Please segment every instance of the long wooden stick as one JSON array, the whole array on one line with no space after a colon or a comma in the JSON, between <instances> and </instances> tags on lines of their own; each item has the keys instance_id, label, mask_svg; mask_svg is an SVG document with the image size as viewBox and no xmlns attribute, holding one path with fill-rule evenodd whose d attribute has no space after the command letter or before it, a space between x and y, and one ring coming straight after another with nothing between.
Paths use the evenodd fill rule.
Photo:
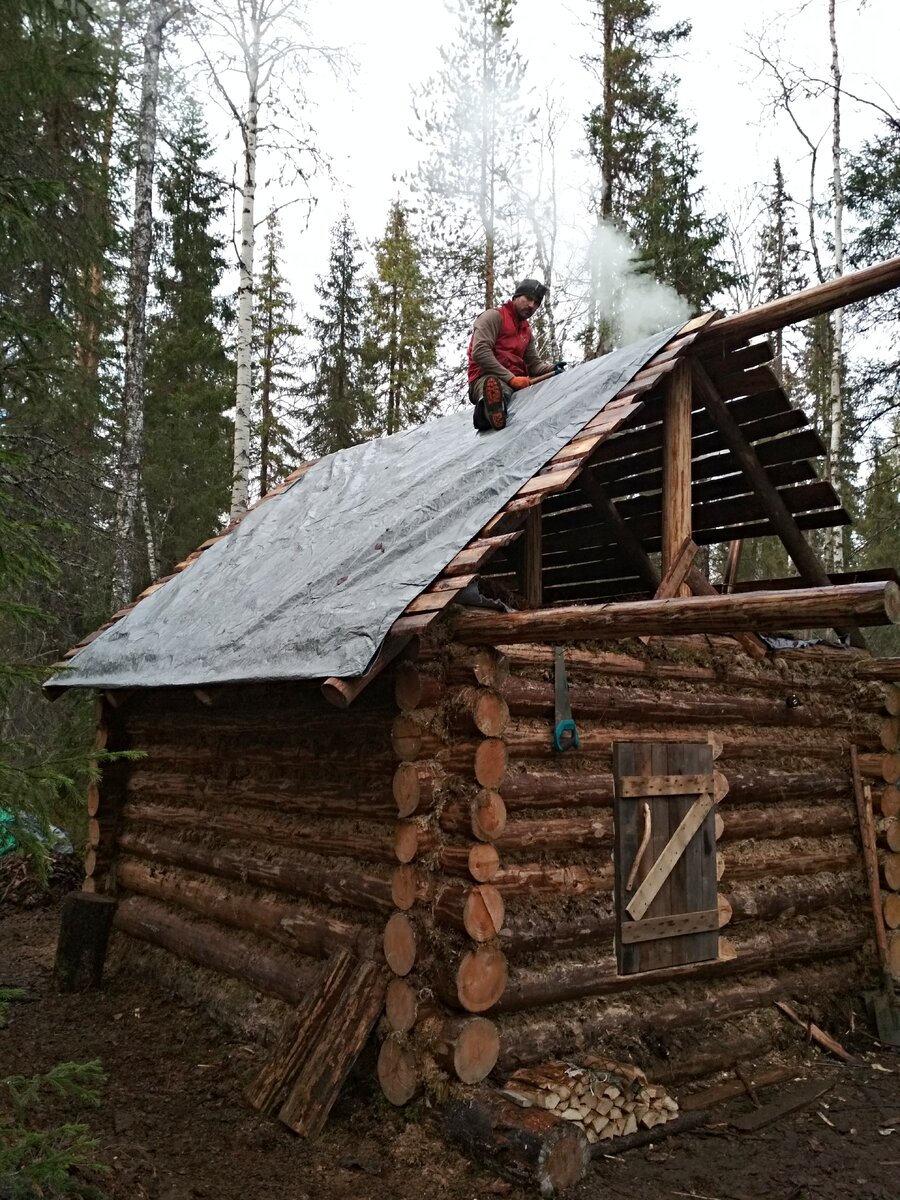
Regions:
<instances>
[{"instance_id":1,"label":"long wooden stick","mask_svg":"<svg viewBox=\"0 0 900 1200\"><path fill-rule=\"evenodd\" d=\"M890 978L888 946L883 922L882 901L871 798L871 788L863 784L856 745L851 747L850 751L855 800L859 819L860 833L875 927L875 938L880 960L885 978Z\"/></svg>"}]
</instances>

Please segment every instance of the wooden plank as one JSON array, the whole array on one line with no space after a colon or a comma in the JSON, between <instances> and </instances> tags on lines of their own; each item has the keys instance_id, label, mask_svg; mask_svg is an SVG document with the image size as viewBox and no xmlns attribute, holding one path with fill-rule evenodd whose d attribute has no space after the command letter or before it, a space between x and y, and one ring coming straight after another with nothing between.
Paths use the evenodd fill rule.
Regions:
<instances>
[{"instance_id":1,"label":"wooden plank","mask_svg":"<svg viewBox=\"0 0 900 1200\"><path fill-rule=\"evenodd\" d=\"M700 828L707 815L714 810L715 800L711 794L705 793L693 804L646 876L635 894L626 906L626 911L636 920L641 920L691 840Z\"/></svg>"},{"instance_id":2,"label":"wooden plank","mask_svg":"<svg viewBox=\"0 0 900 1200\"><path fill-rule=\"evenodd\" d=\"M498 551L512 544L521 534L521 529L512 532L474 541L460 551L447 565L441 573L442 577L455 576L475 572L479 572L484 563Z\"/></svg>"},{"instance_id":3,"label":"wooden plank","mask_svg":"<svg viewBox=\"0 0 900 1200\"><path fill-rule=\"evenodd\" d=\"M640 798L648 796L698 795L704 792L713 792L715 787L714 777L710 772L696 774L670 774L646 776L624 776L617 781L617 792L624 798Z\"/></svg>"},{"instance_id":4,"label":"wooden plank","mask_svg":"<svg viewBox=\"0 0 900 1200\"><path fill-rule=\"evenodd\" d=\"M605 440L606 435L601 430L585 437L578 437L570 442L554 455L550 462L557 463L570 459L586 456Z\"/></svg>"},{"instance_id":5,"label":"wooden plank","mask_svg":"<svg viewBox=\"0 0 900 1200\"><path fill-rule=\"evenodd\" d=\"M682 585L691 569L699 549L688 534L682 543L665 573L654 595L655 599L664 599L683 594L690 594L690 590L686 587L682 591Z\"/></svg>"},{"instance_id":6,"label":"wooden plank","mask_svg":"<svg viewBox=\"0 0 900 1200\"><path fill-rule=\"evenodd\" d=\"M404 614L410 614L426 612L439 612L455 599L464 584L455 589L445 588L445 589L422 593L407 605Z\"/></svg>"},{"instance_id":7,"label":"wooden plank","mask_svg":"<svg viewBox=\"0 0 900 1200\"><path fill-rule=\"evenodd\" d=\"M429 593L445 591L456 591L465 587L478 577L473 573L466 575L456 576L449 578L438 577L425 591Z\"/></svg>"},{"instance_id":8,"label":"wooden plank","mask_svg":"<svg viewBox=\"0 0 900 1200\"><path fill-rule=\"evenodd\" d=\"M641 806L628 803L623 805L619 792L619 778L634 778L642 771L646 777L652 775L648 746L633 743L613 742L613 764L616 794L614 833L614 893L618 929L625 923L625 906L628 896L626 882L635 860L641 840L640 817ZM619 974L633 974L640 969L640 949L626 944L616 937L617 967Z\"/></svg>"},{"instance_id":9,"label":"wooden plank","mask_svg":"<svg viewBox=\"0 0 900 1200\"><path fill-rule=\"evenodd\" d=\"M662 567L664 574L672 566L685 542L691 535L692 500L691 495L691 463L692 453L691 408L692 401L691 370L687 363L679 363L669 380L663 426L662 547ZM675 594L688 595L688 589L680 584Z\"/></svg>"},{"instance_id":10,"label":"wooden plank","mask_svg":"<svg viewBox=\"0 0 900 1200\"><path fill-rule=\"evenodd\" d=\"M675 899L685 912L718 910L716 863L715 811L710 811L696 835L687 846L675 874L681 885ZM672 944L672 958L674 966L716 958L719 950L718 930L704 930L678 938ZM686 744L678 745L668 744L668 759L670 767L686 771L706 770L709 774L713 773L712 747L708 745ZM683 796L674 802L670 810L670 818L673 825L687 816L691 803L690 796ZM714 778L712 794L717 801L724 795L716 789Z\"/></svg>"},{"instance_id":11,"label":"wooden plank","mask_svg":"<svg viewBox=\"0 0 900 1200\"><path fill-rule=\"evenodd\" d=\"M521 568L519 575L519 590L529 606L539 608L542 604L542 522L540 506L536 506L527 514L522 541Z\"/></svg>"},{"instance_id":12,"label":"wooden plank","mask_svg":"<svg viewBox=\"0 0 900 1200\"><path fill-rule=\"evenodd\" d=\"M545 475L539 474L526 481L519 489L516 494L516 498L536 494L564 490L577 476L581 469L579 465Z\"/></svg>"},{"instance_id":13,"label":"wooden plank","mask_svg":"<svg viewBox=\"0 0 900 1200\"><path fill-rule=\"evenodd\" d=\"M622 926L621 935L622 941L627 945L670 937L678 937L703 932L718 932L719 924L719 915L718 908L708 910L671 915L666 917L650 918L638 921L627 922Z\"/></svg>"}]
</instances>

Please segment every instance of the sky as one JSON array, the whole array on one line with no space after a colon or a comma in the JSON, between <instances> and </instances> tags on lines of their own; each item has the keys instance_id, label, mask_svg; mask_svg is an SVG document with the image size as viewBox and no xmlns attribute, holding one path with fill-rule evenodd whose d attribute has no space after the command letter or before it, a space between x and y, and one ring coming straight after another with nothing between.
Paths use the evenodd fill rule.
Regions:
<instances>
[{"instance_id":1,"label":"sky","mask_svg":"<svg viewBox=\"0 0 900 1200\"><path fill-rule=\"evenodd\" d=\"M354 65L338 80L322 69L309 78L310 115L320 145L331 157L332 177L313 178L309 188L317 204L307 225L304 205L290 205L282 211L286 248L285 274L302 308L313 302L313 278L325 268L330 227L346 205L364 244L381 235L391 199L403 192L402 175L414 169L419 150L412 134L412 94L439 66L439 47L450 38L455 23L441 0L343 0L339 5L313 0L309 8L311 30L320 42L346 47ZM721 0L659 0L659 23L691 20L694 32L671 68L680 78L679 98L682 109L695 120L709 211L727 211L738 225L745 221L758 185L771 179L772 162L777 153L796 196L805 195L808 187L807 149L783 116L773 116L770 101L774 85L750 50L757 39L827 81L830 64L826 0L754 0L750 6ZM547 94L568 109L559 168L564 205L576 220L583 219L583 192L590 167L583 155L582 118L593 102L597 86L580 61L592 44L589 0L516 0L513 33L528 66L529 99L539 105ZM897 0L838 0L837 29L846 89L893 107L883 88L895 78L900 12ZM820 144L822 186L830 168L830 100L826 97L798 108L807 133ZM877 127L874 111L846 99L842 116L845 144L852 148ZM271 171L263 162L258 214L301 194L266 183ZM222 147L222 162L236 154L233 142Z\"/></svg>"}]
</instances>

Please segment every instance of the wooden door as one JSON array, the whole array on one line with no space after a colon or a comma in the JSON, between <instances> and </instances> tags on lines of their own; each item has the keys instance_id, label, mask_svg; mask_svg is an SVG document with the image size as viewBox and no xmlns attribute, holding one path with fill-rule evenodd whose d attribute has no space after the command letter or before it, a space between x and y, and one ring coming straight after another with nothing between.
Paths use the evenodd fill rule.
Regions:
<instances>
[{"instance_id":1,"label":"wooden door","mask_svg":"<svg viewBox=\"0 0 900 1200\"><path fill-rule=\"evenodd\" d=\"M712 748L707 744L634 742L614 744L615 806L615 849L618 970L623 975L718 958L718 925L715 832L715 798Z\"/></svg>"}]
</instances>

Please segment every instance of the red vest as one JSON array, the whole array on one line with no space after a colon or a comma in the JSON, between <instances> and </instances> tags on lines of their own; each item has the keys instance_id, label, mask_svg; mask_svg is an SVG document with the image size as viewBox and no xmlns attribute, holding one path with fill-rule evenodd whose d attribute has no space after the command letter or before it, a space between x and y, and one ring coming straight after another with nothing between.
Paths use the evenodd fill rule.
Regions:
<instances>
[{"instance_id":1,"label":"red vest","mask_svg":"<svg viewBox=\"0 0 900 1200\"><path fill-rule=\"evenodd\" d=\"M532 339L531 329L527 320L519 318L510 300L498 308L501 320L501 329L493 348L495 356L500 364L517 376L527 375L524 359L525 352ZM468 379L470 383L480 377L483 373L472 357L472 338L468 350Z\"/></svg>"}]
</instances>

